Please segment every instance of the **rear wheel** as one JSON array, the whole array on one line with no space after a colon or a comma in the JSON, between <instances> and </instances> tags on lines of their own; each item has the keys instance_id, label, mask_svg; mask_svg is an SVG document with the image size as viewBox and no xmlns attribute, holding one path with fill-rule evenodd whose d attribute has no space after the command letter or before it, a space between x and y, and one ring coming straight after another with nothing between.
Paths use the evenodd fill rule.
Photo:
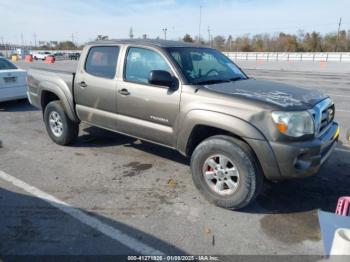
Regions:
<instances>
[{"instance_id":1,"label":"rear wheel","mask_svg":"<svg viewBox=\"0 0 350 262\"><path fill-rule=\"evenodd\" d=\"M61 101L53 101L48 104L45 109L44 114L44 120L47 131L51 139L56 143L62 145L68 145L73 143L78 136L79 128L79 124L74 122L70 120L65 111Z\"/></svg>"},{"instance_id":2,"label":"rear wheel","mask_svg":"<svg viewBox=\"0 0 350 262\"><path fill-rule=\"evenodd\" d=\"M221 207L232 209L237 209L242 208L252 202L259 192L263 184L263 177L260 170L258 162L249 146L245 143L232 137L220 135L208 138L198 145L191 157L191 163L192 177L195 185L202 194L211 202Z\"/></svg>"}]
</instances>

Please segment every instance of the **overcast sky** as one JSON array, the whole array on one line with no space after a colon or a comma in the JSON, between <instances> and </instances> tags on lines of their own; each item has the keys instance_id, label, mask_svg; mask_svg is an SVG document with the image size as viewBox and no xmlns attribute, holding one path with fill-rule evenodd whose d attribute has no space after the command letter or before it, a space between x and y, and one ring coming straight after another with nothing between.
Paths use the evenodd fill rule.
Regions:
<instances>
[{"instance_id":1,"label":"overcast sky","mask_svg":"<svg viewBox=\"0 0 350 262\"><path fill-rule=\"evenodd\" d=\"M130 27L133 28L135 37L140 37L145 34L152 38L163 37L162 28L168 28L168 39L177 39L187 33L196 36L199 30L199 6L202 6L202 19L201 36L208 39L208 25L213 35L231 35L235 36L244 34L271 33L282 31L290 33L295 33L300 29L307 31L315 30L324 33L336 31L339 18L343 18L342 29L350 29L350 0L211 0L91 0L0 0L0 36L7 42L14 42L21 43L21 33L26 44L34 41L34 32L37 36L37 40L71 40L73 33L75 41L82 43L92 40L99 34L107 35L111 38L128 38Z\"/></svg>"}]
</instances>

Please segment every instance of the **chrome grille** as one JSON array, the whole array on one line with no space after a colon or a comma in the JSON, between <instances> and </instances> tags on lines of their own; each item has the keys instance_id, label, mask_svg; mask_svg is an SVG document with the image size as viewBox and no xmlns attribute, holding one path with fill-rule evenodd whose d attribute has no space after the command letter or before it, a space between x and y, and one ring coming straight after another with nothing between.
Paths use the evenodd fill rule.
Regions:
<instances>
[{"instance_id":1,"label":"chrome grille","mask_svg":"<svg viewBox=\"0 0 350 262\"><path fill-rule=\"evenodd\" d=\"M335 115L335 107L333 101L329 98L327 98L319 103L311 110L311 114L313 115L315 123L316 135L316 136L320 136L328 130L328 129L331 125L334 119Z\"/></svg>"}]
</instances>

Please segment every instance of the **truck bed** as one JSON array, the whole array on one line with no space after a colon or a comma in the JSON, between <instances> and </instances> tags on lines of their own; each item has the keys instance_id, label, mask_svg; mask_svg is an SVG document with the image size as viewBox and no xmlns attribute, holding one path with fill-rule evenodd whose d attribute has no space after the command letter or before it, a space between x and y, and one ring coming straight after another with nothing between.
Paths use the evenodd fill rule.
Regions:
<instances>
[{"instance_id":1,"label":"truck bed","mask_svg":"<svg viewBox=\"0 0 350 262\"><path fill-rule=\"evenodd\" d=\"M70 103L73 103L72 87L73 81L73 76L74 72L70 71L36 68L31 68L28 72L28 97L33 105L39 108L41 107L40 101L40 95L43 84L47 87L51 87L57 90L60 90L64 96L68 99Z\"/></svg>"}]
</instances>

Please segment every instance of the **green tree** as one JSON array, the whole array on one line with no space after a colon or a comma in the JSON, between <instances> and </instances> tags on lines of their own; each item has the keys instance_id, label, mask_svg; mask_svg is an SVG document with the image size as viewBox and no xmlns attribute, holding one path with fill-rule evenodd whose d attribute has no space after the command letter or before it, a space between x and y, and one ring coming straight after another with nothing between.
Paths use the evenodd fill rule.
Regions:
<instances>
[{"instance_id":1,"label":"green tree","mask_svg":"<svg viewBox=\"0 0 350 262\"><path fill-rule=\"evenodd\" d=\"M254 51L256 51L261 52L266 51L265 48L265 43L264 43L262 35L255 35L254 37L253 35L252 43L252 47Z\"/></svg>"},{"instance_id":2,"label":"green tree","mask_svg":"<svg viewBox=\"0 0 350 262\"><path fill-rule=\"evenodd\" d=\"M77 49L77 46L71 41L62 41L64 42L59 42L55 49L62 50L72 50Z\"/></svg>"},{"instance_id":3,"label":"green tree","mask_svg":"<svg viewBox=\"0 0 350 262\"><path fill-rule=\"evenodd\" d=\"M348 49L348 38L347 34L345 30L341 30L339 33L339 36L337 40L337 47L335 51L341 52L345 52L350 49Z\"/></svg>"},{"instance_id":4,"label":"green tree","mask_svg":"<svg viewBox=\"0 0 350 262\"><path fill-rule=\"evenodd\" d=\"M182 42L186 42L193 43L194 42L193 38L190 36L192 35L186 34L185 35L182 40L184 41Z\"/></svg>"},{"instance_id":5,"label":"green tree","mask_svg":"<svg viewBox=\"0 0 350 262\"><path fill-rule=\"evenodd\" d=\"M321 44L321 38L322 40L320 33L314 31L310 34L311 33L306 33L305 38L304 36L303 44L305 51L312 52L322 52L323 50Z\"/></svg>"},{"instance_id":6,"label":"green tree","mask_svg":"<svg viewBox=\"0 0 350 262\"><path fill-rule=\"evenodd\" d=\"M227 37L226 45L225 47L226 51L232 51L233 38L230 34L228 38Z\"/></svg>"},{"instance_id":7,"label":"green tree","mask_svg":"<svg viewBox=\"0 0 350 262\"><path fill-rule=\"evenodd\" d=\"M214 38L213 43L215 48L219 49L220 50L224 50L225 48L225 44L226 40L224 36L219 35L215 37Z\"/></svg>"}]
</instances>

